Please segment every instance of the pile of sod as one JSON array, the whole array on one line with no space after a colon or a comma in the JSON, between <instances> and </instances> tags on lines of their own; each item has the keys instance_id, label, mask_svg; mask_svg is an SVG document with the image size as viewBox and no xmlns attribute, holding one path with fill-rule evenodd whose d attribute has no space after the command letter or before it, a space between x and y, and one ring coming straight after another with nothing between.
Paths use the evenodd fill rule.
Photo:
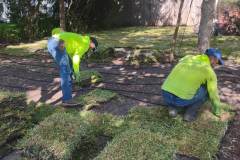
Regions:
<instances>
[{"instance_id":1,"label":"pile of sod","mask_svg":"<svg viewBox=\"0 0 240 160\"><path fill-rule=\"evenodd\" d=\"M96 106L98 106L111 100L117 96L117 94L113 92L106 90L99 89L95 89L84 95L82 95L76 98L77 102L78 100L84 108L85 110L89 110Z\"/></svg>"},{"instance_id":2,"label":"pile of sod","mask_svg":"<svg viewBox=\"0 0 240 160\"><path fill-rule=\"evenodd\" d=\"M90 84L95 84L101 82L103 78L101 74L98 72L94 70L83 70L85 71L80 71L80 78L78 82L79 85L83 87L88 86L92 85Z\"/></svg>"},{"instance_id":3,"label":"pile of sod","mask_svg":"<svg viewBox=\"0 0 240 160\"><path fill-rule=\"evenodd\" d=\"M31 113L28 109L26 102L26 98L25 94L22 93L10 92L1 91L0 94L0 158L4 156L13 150L17 140L23 136L27 129L30 125Z\"/></svg>"},{"instance_id":4,"label":"pile of sod","mask_svg":"<svg viewBox=\"0 0 240 160\"><path fill-rule=\"evenodd\" d=\"M19 148L23 150L23 155L28 158L32 159L57 160L67 160L72 158L75 150L83 145L89 142L94 141L94 135L91 127L82 121L78 114L69 113L63 112L59 112L53 114L45 119L41 122L36 127L29 131L25 137L21 140L19 144Z\"/></svg>"}]
</instances>

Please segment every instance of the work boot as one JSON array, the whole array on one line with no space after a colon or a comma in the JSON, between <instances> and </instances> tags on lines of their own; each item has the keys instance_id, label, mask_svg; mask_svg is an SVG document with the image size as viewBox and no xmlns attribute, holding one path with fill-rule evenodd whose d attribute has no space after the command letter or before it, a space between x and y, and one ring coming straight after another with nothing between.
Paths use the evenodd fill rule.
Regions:
<instances>
[{"instance_id":1,"label":"work boot","mask_svg":"<svg viewBox=\"0 0 240 160\"><path fill-rule=\"evenodd\" d=\"M83 105L79 102L73 99L65 101L62 103L62 106L67 107L74 107L81 106Z\"/></svg>"},{"instance_id":2,"label":"work boot","mask_svg":"<svg viewBox=\"0 0 240 160\"><path fill-rule=\"evenodd\" d=\"M175 118L176 117L178 113L177 109L173 108L174 107L169 107L169 116L173 118Z\"/></svg>"},{"instance_id":3,"label":"work boot","mask_svg":"<svg viewBox=\"0 0 240 160\"><path fill-rule=\"evenodd\" d=\"M189 107L186 111L184 115L184 120L187 122L192 122L196 120L197 116L197 111L199 111L194 108Z\"/></svg>"}]
</instances>

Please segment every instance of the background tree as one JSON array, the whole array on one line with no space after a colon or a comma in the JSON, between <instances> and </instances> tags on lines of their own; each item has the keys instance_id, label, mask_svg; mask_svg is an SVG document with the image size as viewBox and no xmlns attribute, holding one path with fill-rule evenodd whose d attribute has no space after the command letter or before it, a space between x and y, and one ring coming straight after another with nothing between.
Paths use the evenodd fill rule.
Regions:
<instances>
[{"instance_id":1,"label":"background tree","mask_svg":"<svg viewBox=\"0 0 240 160\"><path fill-rule=\"evenodd\" d=\"M180 3L180 7L179 8L177 22L175 30L173 37L173 45L172 48L173 46L173 50L175 53L177 39L179 28L181 24L182 14L183 5L185 0L181 0Z\"/></svg>"},{"instance_id":2,"label":"background tree","mask_svg":"<svg viewBox=\"0 0 240 160\"><path fill-rule=\"evenodd\" d=\"M198 49L202 52L203 52L208 48L210 47L210 40L213 30L213 21L215 17L216 13L217 3L218 5L218 0L203 0L201 10L201 17L199 29L198 42Z\"/></svg>"},{"instance_id":3,"label":"background tree","mask_svg":"<svg viewBox=\"0 0 240 160\"><path fill-rule=\"evenodd\" d=\"M59 0L59 8L60 22L60 26L64 31L66 29L65 18L65 7L64 0Z\"/></svg>"}]
</instances>

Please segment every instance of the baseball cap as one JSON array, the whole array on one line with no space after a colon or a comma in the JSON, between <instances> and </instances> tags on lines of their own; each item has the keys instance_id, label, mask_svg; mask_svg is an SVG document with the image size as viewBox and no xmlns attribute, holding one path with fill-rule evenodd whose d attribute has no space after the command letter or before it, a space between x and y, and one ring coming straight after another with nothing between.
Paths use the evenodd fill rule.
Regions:
<instances>
[{"instance_id":1,"label":"baseball cap","mask_svg":"<svg viewBox=\"0 0 240 160\"><path fill-rule=\"evenodd\" d=\"M217 58L220 65L224 65L224 61L222 59L222 54L220 50L216 48L210 48L206 50L205 53L205 54L209 56L213 56Z\"/></svg>"}]
</instances>

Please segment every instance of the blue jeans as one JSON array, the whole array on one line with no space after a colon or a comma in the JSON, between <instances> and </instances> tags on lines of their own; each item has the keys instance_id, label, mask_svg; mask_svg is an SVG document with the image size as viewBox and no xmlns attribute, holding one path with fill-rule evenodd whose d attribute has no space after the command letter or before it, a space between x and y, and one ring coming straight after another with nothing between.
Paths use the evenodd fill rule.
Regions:
<instances>
[{"instance_id":1,"label":"blue jeans","mask_svg":"<svg viewBox=\"0 0 240 160\"><path fill-rule=\"evenodd\" d=\"M196 110L200 108L202 104L204 104L208 99L208 92L205 85L202 85L197 91L193 98L189 100L184 99L180 98L173 94L166 91L162 90L163 99L167 106L175 108L183 108L187 107L191 110Z\"/></svg>"},{"instance_id":2,"label":"blue jeans","mask_svg":"<svg viewBox=\"0 0 240 160\"><path fill-rule=\"evenodd\" d=\"M72 88L71 73L71 69L69 63L69 59L66 50L62 51L58 48L59 40L60 39L54 38L53 37L48 40L48 46L47 44L48 50L49 52L54 59L58 66L59 66L61 82L61 87L63 96L62 99L63 102L68 100L72 99Z\"/></svg>"}]
</instances>

